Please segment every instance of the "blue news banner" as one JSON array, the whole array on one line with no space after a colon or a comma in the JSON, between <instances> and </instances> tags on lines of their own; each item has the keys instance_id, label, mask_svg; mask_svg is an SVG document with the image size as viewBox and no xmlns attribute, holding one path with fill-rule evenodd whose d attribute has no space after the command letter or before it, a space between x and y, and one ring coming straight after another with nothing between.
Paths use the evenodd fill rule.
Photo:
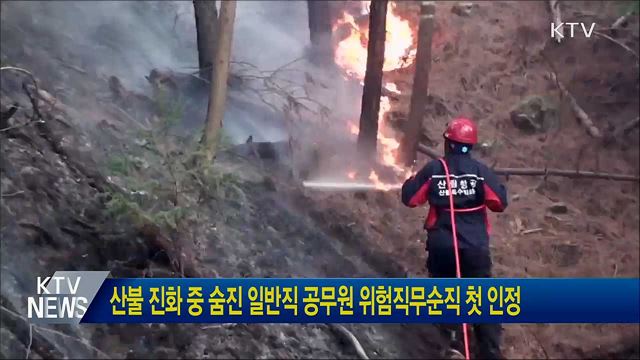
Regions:
<instances>
[{"instance_id":1,"label":"blue news banner","mask_svg":"<svg viewBox=\"0 0 640 360\"><path fill-rule=\"evenodd\" d=\"M207 279L202 278L122 279L109 278L104 281L81 321L85 323L464 323L640 323L640 278L614 279L593 278L561 279L495 279L365 278L298 279L260 278Z\"/></svg>"}]
</instances>

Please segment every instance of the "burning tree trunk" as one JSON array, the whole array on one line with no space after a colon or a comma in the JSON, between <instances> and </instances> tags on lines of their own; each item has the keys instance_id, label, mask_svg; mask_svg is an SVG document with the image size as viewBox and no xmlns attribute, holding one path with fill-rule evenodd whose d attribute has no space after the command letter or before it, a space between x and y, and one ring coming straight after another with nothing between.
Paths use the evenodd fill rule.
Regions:
<instances>
[{"instance_id":1,"label":"burning tree trunk","mask_svg":"<svg viewBox=\"0 0 640 360\"><path fill-rule=\"evenodd\" d=\"M308 17L311 45L311 61L319 65L328 65L333 59L332 46L331 41L332 33L329 3L328 1L321 1L307 0L308 10Z\"/></svg>"},{"instance_id":2,"label":"burning tree trunk","mask_svg":"<svg viewBox=\"0 0 640 360\"><path fill-rule=\"evenodd\" d=\"M216 150L219 136L219 132L222 125L227 89L227 83L234 22L236 10L236 0L227 0L221 2L221 7L217 40L217 48L212 56L215 60L214 65L211 71L211 85L207 116L206 127L203 136L203 141L206 153L206 158L209 163L213 160Z\"/></svg>"},{"instance_id":3,"label":"burning tree trunk","mask_svg":"<svg viewBox=\"0 0 640 360\"><path fill-rule=\"evenodd\" d=\"M198 63L200 71L199 75L201 79L211 80L211 69L213 62L213 57L215 56L216 36L216 29L218 17L215 1L193 0L197 35Z\"/></svg>"},{"instance_id":4,"label":"burning tree trunk","mask_svg":"<svg viewBox=\"0 0 640 360\"><path fill-rule=\"evenodd\" d=\"M368 43L366 73L365 73L359 129L358 142L358 149L361 155L370 158L374 156L376 152L378 125L378 121L382 84L386 31L387 0L371 0L369 34Z\"/></svg>"},{"instance_id":5,"label":"burning tree trunk","mask_svg":"<svg viewBox=\"0 0 640 360\"><path fill-rule=\"evenodd\" d=\"M403 129L404 135L400 154L402 162L407 165L411 165L416 160L416 156L419 139L422 133L422 127L428 92L429 75L431 63L431 56L432 38L434 26L435 3L432 1L422 1L421 6L417 51L415 64L416 68L414 76L410 107L410 111L408 120L405 124Z\"/></svg>"}]
</instances>

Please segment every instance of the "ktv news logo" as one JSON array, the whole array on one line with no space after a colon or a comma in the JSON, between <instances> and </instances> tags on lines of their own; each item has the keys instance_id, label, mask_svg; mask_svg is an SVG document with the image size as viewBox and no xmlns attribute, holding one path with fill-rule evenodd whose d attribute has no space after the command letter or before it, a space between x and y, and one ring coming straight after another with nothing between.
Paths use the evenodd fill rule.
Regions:
<instances>
[{"instance_id":1,"label":"ktv news logo","mask_svg":"<svg viewBox=\"0 0 640 360\"><path fill-rule=\"evenodd\" d=\"M27 297L27 318L34 323L67 324L79 324L104 280L109 275L109 271L57 271L51 276L45 277L37 276L36 281L36 296Z\"/></svg>"}]
</instances>

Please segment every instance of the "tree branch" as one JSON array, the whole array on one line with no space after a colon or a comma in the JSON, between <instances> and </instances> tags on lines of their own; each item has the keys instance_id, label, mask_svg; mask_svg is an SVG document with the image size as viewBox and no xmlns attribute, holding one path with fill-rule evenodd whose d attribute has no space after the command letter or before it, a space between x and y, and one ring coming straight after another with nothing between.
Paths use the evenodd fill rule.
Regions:
<instances>
[{"instance_id":1,"label":"tree branch","mask_svg":"<svg viewBox=\"0 0 640 360\"><path fill-rule=\"evenodd\" d=\"M33 112L31 116L31 121L24 124L21 124L6 128L0 129L0 133L6 131L20 127L29 125L34 122L38 120L42 119L39 109L36 96L37 97L40 92L37 81L32 73L25 69L17 67L9 66L4 67L0 67L0 71L16 71L25 74L29 77L33 84L35 91L35 96L31 94L24 82L22 88L26 93L31 103L33 108Z\"/></svg>"},{"instance_id":2,"label":"tree branch","mask_svg":"<svg viewBox=\"0 0 640 360\"><path fill-rule=\"evenodd\" d=\"M352 345L356 351L356 352L360 359L369 359L364 349L353 333L352 333L347 329L343 326L339 324L328 324L331 330L338 334Z\"/></svg>"},{"instance_id":3,"label":"tree branch","mask_svg":"<svg viewBox=\"0 0 640 360\"><path fill-rule=\"evenodd\" d=\"M629 121L624 124L618 128L614 129L604 140L604 145L609 145L617 140L621 136L625 134L631 130L638 127L640 124L640 117L636 117L636 118Z\"/></svg>"},{"instance_id":4,"label":"tree branch","mask_svg":"<svg viewBox=\"0 0 640 360\"><path fill-rule=\"evenodd\" d=\"M593 32L598 36L608 40L618 45L634 56L636 59L636 66L638 66L638 61L639 57L638 54L626 45L608 35L598 31L594 30Z\"/></svg>"},{"instance_id":5,"label":"tree branch","mask_svg":"<svg viewBox=\"0 0 640 360\"><path fill-rule=\"evenodd\" d=\"M625 23L626 23L628 18L633 15L634 11L633 9L631 10L630 10L626 13L618 18L611 26L610 28L611 30L615 30L619 28Z\"/></svg>"},{"instance_id":6,"label":"tree branch","mask_svg":"<svg viewBox=\"0 0 640 360\"><path fill-rule=\"evenodd\" d=\"M0 67L0 72L3 71L7 70L20 72L27 75L32 81L36 90L36 93L40 92L39 91L38 85L34 75L32 73L25 69L17 67L10 66L6 66L4 67Z\"/></svg>"},{"instance_id":7,"label":"tree branch","mask_svg":"<svg viewBox=\"0 0 640 360\"><path fill-rule=\"evenodd\" d=\"M265 94L271 93L282 99L286 103L283 105L295 111L295 108L301 108L311 113L325 117L329 110L326 106L308 96L303 86L291 80L281 78L277 75L284 71L297 71L297 69L288 69L289 66L301 60L303 58L298 58L288 62L274 70L264 71L258 69L255 65L245 62L235 62L250 69L254 73L248 73L236 74L240 79L247 80L254 80L259 82L259 87L254 87L248 86L248 89L256 94L261 101L275 111L283 111L266 98ZM304 94L299 95L301 89Z\"/></svg>"},{"instance_id":8,"label":"tree branch","mask_svg":"<svg viewBox=\"0 0 640 360\"><path fill-rule=\"evenodd\" d=\"M559 79L552 63L546 56L542 53L543 58L551 68L550 74L551 80L555 82L561 93L563 97L568 99L571 106L574 112L580 121L580 122L587 130L590 135L597 138L601 138L602 136L600 130L596 127L591 119L583 109L579 105L577 101L564 85Z\"/></svg>"},{"instance_id":9,"label":"tree branch","mask_svg":"<svg viewBox=\"0 0 640 360\"><path fill-rule=\"evenodd\" d=\"M572 178L593 178L611 180L623 181L640 182L640 176L624 174L617 174L598 172L574 170L570 170L550 168L493 168L492 170L498 175L543 176L558 176ZM422 144L418 144L418 151L432 158L436 159L442 157L439 153L434 150L429 148Z\"/></svg>"},{"instance_id":10,"label":"tree branch","mask_svg":"<svg viewBox=\"0 0 640 360\"><path fill-rule=\"evenodd\" d=\"M90 350L94 352L99 357L107 359L111 358L111 357L99 349L95 347L88 343L86 339L72 336L53 329L51 329L35 325L30 323L28 319L3 305L0 305L0 309L6 314L15 319L19 319L25 322L29 326L30 330L29 329L30 338L27 347L27 357L29 356L31 347L33 343L33 329L36 332L48 332L71 340L81 344Z\"/></svg>"}]
</instances>

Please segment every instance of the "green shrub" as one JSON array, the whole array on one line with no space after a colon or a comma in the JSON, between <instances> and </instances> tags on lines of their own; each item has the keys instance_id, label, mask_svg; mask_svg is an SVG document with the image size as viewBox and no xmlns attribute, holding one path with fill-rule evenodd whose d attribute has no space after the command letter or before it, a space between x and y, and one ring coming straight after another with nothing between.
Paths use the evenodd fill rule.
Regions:
<instances>
[{"instance_id":1,"label":"green shrub","mask_svg":"<svg viewBox=\"0 0 640 360\"><path fill-rule=\"evenodd\" d=\"M107 209L110 215L118 217L127 216L138 225L151 222L168 230L181 230L183 222L196 218L198 207L202 202L231 195L237 197L241 191L237 185L237 177L228 173L220 173L213 170L212 165L190 161L201 152L198 139L201 132L195 132L190 136L180 135L172 130L179 126L183 117L184 107L179 100L169 98L165 93L157 92L155 98L158 117L150 129L133 134L137 139L134 146L129 146L112 155L106 165L108 173L121 187L123 191L112 195L107 204ZM221 144L226 147L231 143L226 136L222 135Z\"/></svg>"}]
</instances>

